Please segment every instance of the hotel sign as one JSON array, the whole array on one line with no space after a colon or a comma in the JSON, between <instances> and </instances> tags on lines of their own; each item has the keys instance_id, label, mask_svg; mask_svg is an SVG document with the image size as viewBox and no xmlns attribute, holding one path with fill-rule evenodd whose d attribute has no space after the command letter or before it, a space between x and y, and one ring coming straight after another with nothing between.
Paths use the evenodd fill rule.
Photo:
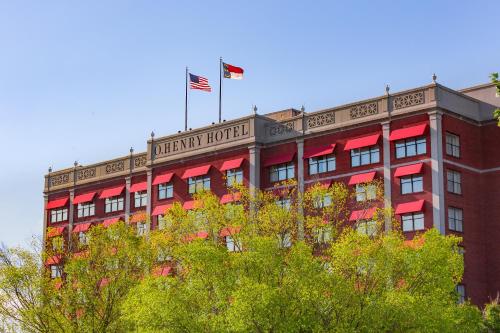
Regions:
<instances>
[{"instance_id":1,"label":"hotel sign","mask_svg":"<svg viewBox=\"0 0 500 333\"><path fill-rule=\"evenodd\" d=\"M183 136L179 136L161 139L154 143L154 154L155 158L162 158L204 148L245 139L250 137L250 120L225 126L218 126L211 129L191 134L184 134Z\"/></svg>"}]
</instances>

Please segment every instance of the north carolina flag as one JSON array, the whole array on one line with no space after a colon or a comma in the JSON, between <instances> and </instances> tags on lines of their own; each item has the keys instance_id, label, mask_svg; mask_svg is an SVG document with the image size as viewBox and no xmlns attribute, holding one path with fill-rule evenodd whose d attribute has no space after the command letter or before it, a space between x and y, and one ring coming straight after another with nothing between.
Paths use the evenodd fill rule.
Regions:
<instances>
[{"instance_id":1,"label":"north carolina flag","mask_svg":"<svg viewBox=\"0 0 500 333\"><path fill-rule=\"evenodd\" d=\"M235 79L239 80L243 79L243 75L244 71L241 67L237 67L229 64L223 63L224 77L224 78Z\"/></svg>"}]
</instances>

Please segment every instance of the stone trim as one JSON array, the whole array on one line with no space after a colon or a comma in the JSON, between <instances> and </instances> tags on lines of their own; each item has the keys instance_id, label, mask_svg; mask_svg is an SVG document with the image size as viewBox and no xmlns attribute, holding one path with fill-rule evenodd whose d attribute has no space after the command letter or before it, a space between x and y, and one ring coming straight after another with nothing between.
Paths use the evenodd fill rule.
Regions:
<instances>
[{"instance_id":1,"label":"stone trim","mask_svg":"<svg viewBox=\"0 0 500 333\"><path fill-rule=\"evenodd\" d=\"M443 164L443 152L442 129L442 113L439 111L433 111L428 113L430 122L431 155L432 179L432 193L433 215L433 225L441 234L445 235L445 216L444 212L445 208L444 201L444 187Z\"/></svg>"},{"instance_id":2,"label":"stone trim","mask_svg":"<svg viewBox=\"0 0 500 333\"><path fill-rule=\"evenodd\" d=\"M383 166L384 188L384 206L386 210L391 209L392 207L392 193L391 170L391 159L390 142L389 138L390 134L390 122L383 122L382 125L383 156ZM388 231L392 229L392 221L389 215L385 220L385 230Z\"/></svg>"}]
</instances>

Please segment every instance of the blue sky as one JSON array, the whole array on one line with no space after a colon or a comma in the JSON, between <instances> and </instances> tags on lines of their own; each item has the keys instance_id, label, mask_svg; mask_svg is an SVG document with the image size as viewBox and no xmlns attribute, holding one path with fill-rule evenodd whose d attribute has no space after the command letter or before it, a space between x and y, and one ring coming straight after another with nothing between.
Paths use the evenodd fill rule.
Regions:
<instances>
[{"instance_id":1,"label":"blue sky","mask_svg":"<svg viewBox=\"0 0 500 333\"><path fill-rule=\"evenodd\" d=\"M159 135L171 134L183 128L185 66L189 66L192 73L207 77L215 90L211 95L197 90L190 94L190 128L206 125L217 119L218 60L221 55L226 62L245 68L244 81L225 80L224 85L223 118L228 119L248 115L254 103L262 113L303 105L310 111L383 94L386 82L395 91L429 83L433 72L437 73L439 82L452 88L461 88L487 82L489 72L500 71L499 1L295 1L91 1L18 1L0 0L0 213L0 241L10 245L25 245L32 235L41 234L43 205L43 176L50 165L57 169L71 166L76 159L83 165L128 154L130 146L141 152L152 129Z\"/></svg>"}]
</instances>

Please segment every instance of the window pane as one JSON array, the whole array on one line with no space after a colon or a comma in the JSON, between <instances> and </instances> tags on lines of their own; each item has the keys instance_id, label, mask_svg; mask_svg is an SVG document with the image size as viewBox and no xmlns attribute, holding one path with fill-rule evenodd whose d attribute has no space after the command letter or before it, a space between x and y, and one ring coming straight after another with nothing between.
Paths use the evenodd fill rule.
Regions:
<instances>
[{"instance_id":1,"label":"window pane","mask_svg":"<svg viewBox=\"0 0 500 333\"><path fill-rule=\"evenodd\" d=\"M426 152L426 139L425 138L417 140L417 154L425 154Z\"/></svg>"},{"instance_id":2,"label":"window pane","mask_svg":"<svg viewBox=\"0 0 500 333\"><path fill-rule=\"evenodd\" d=\"M404 143L396 143L396 158L402 158L406 156L405 153L405 147Z\"/></svg>"},{"instance_id":3,"label":"window pane","mask_svg":"<svg viewBox=\"0 0 500 333\"><path fill-rule=\"evenodd\" d=\"M419 214L414 214L413 218L414 220L414 226L415 230L423 230L424 228L424 215L421 213L417 213Z\"/></svg>"},{"instance_id":4,"label":"window pane","mask_svg":"<svg viewBox=\"0 0 500 333\"><path fill-rule=\"evenodd\" d=\"M405 215L403 216L402 217L403 231L412 231L413 229L413 220L411 215Z\"/></svg>"},{"instance_id":5,"label":"window pane","mask_svg":"<svg viewBox=\"0 0 500 333\"><path fill-rule=\"evenodd\" d=\"M414 176L412 177L413 181L413 192L422 192L423 190L423 177L421 176Z\"/></svg>"},{"instance_id":6,"label":"window pane","mask_svg":"<svg viewBox=\"0 0 500 333\"><path fill-rule=\"evenodd\" d=\"M412 187L411 178L407 178L409 177L405 178L401 178L401 193L404 194L412 193Z\"/></svg>"},{"instance_id":7,"label":"window pane","mask_svg":"<svg viewBox=\"0 0 500 333\"><path fill-rule=\"evenodd\" d=\"M411 140L407 142L406 147L406 156L415 156L416 154L416 145L415 140Z\"/></svg>"}]
</instances>

